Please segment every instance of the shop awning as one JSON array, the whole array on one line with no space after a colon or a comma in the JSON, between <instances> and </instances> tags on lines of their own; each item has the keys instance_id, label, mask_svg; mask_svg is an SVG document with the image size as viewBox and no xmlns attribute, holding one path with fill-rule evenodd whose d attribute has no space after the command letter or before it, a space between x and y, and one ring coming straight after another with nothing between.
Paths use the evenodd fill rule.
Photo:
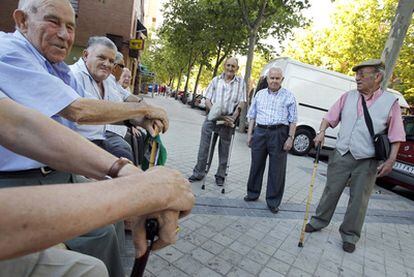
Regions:
<instances>
[{"instance_id":1,"label":"shop awning","mask_svg":"<svg viewBox=\"0 0 414 277\"><path fill-rule=\"evenodd\" d=\"M148 37L148 35L147 28L143 25L139 19L137 19L137 22L136 37L139 38L139 33L141 33L147 37Z\"/></svg>"}]
</instances>

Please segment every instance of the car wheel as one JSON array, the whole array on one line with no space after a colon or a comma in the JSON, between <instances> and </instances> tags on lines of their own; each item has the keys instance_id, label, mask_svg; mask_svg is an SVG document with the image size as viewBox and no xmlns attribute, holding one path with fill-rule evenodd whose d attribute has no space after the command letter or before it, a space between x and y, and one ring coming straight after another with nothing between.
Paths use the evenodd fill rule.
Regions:
<instances>
[{"instance_id":1,"label":"car wheel","mask_svg":"<svg viewBox=\"0 0 414 277\"><path fill-rule=\"evenodd\" d=\"M314 136L312 134L309 130L305 129L301 129L297 130L293 141L293 145L291 150L292 154L297 155L303 156L308 154L311 148L313 143L312 141Z\"/></svg>"}]
</instances>

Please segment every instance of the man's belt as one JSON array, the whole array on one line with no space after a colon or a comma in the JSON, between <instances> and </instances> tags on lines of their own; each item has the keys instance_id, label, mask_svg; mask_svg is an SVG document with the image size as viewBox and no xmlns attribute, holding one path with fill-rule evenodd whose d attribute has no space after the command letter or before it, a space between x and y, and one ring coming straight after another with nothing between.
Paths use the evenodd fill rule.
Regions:
<instances>
[{"instance_id":1,"label":"man's belt","mask_svg":"<svg viewBox=\"0 0 414 277\"><path fill-rule=\"evenodd\" d=\"M257 127L264 129L272 129L270 130L276 129L287 126L288 125L281 124L271 125L267 125L257 124Z\"/></svg>"},{"instance_id":2,"label":"man's belt","mask_svg":"<svg viewBox=\"0 0 414 277\"><path fill-rule=\"evenodd\" d=\"M0 178L15 178L20 177L39 176L45 176L57 170L51 168L47 166L39 168L17 171L0 171Z\"/></svg>"}]
</instances>

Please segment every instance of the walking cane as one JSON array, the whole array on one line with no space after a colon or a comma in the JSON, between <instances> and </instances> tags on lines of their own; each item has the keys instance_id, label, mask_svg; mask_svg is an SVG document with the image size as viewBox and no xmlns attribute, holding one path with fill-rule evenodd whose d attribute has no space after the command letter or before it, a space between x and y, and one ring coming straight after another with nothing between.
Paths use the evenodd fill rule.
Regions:
<instances>
[{"instance_id":1,"label":"walking cane","mask_svg":"<svg viewBox=\"0 0 414 277\"><path fill-rule=\"evenodd\" d=\"M143 256L139 258L136 258L134 264L133 269L131 275L131 277L141 277L143 276L150 252L156 235L158 235L158 231L159 227L158 221L156 219L152 218L153 219L147 219L145 223L146 235L146 237L149 242L147 249L147 250Z\"/></svg>"},{"instance_id":2,"label":"walking cane","mask_svg":"<svg viewBox=\"0 0 414 277\"><path fill-rule=\"evenodd\" d=\"M319 161L319 157L321 145L319 143L316 148L316 154L314 162L313 171L310 185L307 200L305 214L298 245L298 247L303 247L304 238L305 234L305 228L308 221L309 214L310 204L312 200L313 190L315 180Z\"/></svg>"},{"instance_id":3,"label":"walking cane","mask_svg":"<svg viewBox=\"0 0 414 277\"><path fill-rule=\"evenodd\" d=\"M133 269L130 277L142 277L144 273L145 269L153 243L155 238L158 234L159 226L157 219L151 218L153 219L147 219L145 223L146 238L149 242L147 250L143 256L139 258L135 259ZM150 154L149 168L154 166L156 162L156 155L158 146L155 140L152 142L151 155ZM158 136L158 132L156 129L154 137Z\"/></svg>"}]
</instances>

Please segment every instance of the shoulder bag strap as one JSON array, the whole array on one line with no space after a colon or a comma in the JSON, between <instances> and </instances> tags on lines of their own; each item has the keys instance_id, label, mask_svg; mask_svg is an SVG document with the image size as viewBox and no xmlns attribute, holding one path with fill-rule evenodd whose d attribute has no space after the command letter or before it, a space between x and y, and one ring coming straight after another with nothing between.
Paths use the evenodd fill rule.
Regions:
<instances>
[{"instance_id":1,"label":"shoulder bag strap","mask_svg":"<svg viewBox=\"0 0 414 277\"><path fill-rule=\"evenodd\" d=\"M371 137L374 137L375 134L374 133L372 120L368 111L365 100L363 95L360 95L361 97L362 104L364 113L364 117L365 121L370 133Z\"/></svg>"}]
</instances>

